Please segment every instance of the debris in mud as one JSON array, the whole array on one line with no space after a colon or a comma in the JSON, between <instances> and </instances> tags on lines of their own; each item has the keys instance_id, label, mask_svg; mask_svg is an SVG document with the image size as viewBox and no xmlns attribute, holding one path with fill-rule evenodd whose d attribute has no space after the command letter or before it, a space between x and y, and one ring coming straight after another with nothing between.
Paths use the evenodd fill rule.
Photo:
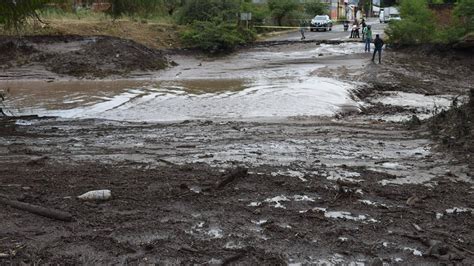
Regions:
<instances>
[{"instance_id":1,"label":"debris in mud","mask_svg":"<svg viewBox=\"0 0 474 266\"><path fill-rule=\"evenodd\" d=\"M95 191L90 191L83 194L77 197L77 198L85 201L89 200L96 201L102 201L109 200L112 196L112 194L110 190L93 190Z\"/></svg>"},{"instance_id":2,"label":"debris in mud","mask_svg":"<svg viewBox=\"0 0 474 266\"><path fill-rule=\"evenodd\" d=\"M8 205L14 208L32 213L42 216L57 220L69 222L72 221L72 215L66 212L56 210L39 206L18 201L9 199L4 195L0 195L0 203L5 204L3 205Z\"/></svg>"},{"instance_id":3,"label":"debris in mud","mask_svg":"<svg viewBox=\"0 0 474 266\"><path fill-rule=\"evenodd\" d=\"M38 52L33 46L27 44L21 40L11 40L3 41L0 37L0 67L4 68L5 67L11 66L12 63L23 63L22 60L26 59L26 57ZM9 62L14 60L16 62Z\"/></svg>"},{"instance_id":4,"label":"debris in mud","mask_svg":"<svg viewBox=\"0 0 474 266\"><path fill-rule=\"evenodd\" d=\"M238 168L232 171L224 177L222 181L219 181L216 185L216 189L221 189L230 183L239 178L242 178L248 175L248 169L241 167Z\"/></svg>"}]
</instances>

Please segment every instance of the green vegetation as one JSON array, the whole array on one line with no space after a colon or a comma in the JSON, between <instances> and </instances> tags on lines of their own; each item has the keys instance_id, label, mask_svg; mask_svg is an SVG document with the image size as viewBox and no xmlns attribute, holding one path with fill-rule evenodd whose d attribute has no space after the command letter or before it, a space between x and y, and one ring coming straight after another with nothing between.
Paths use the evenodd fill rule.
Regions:
<instances>
[{"instance_id":1,"label":"green vegetation","mask_svg":"<svg viewBox=\"0 0 474 266\"><path fill-rule=\"evenodd\" d=\"M459 0L453 12L457 20L456 23L461 29L462 30L458 33L465 35L474 32L474 0Z\"/></svg>"},{"instance_id":2,"label":"green vegetation","mask_svg":"<svg viewBox=\"0 0 474 266\"><path fill-rule=\"evenodd\" d=\"M145 0L136 0L132 1L128 0L111 0L111 8L106 12L114 18L118 18L124 15L139 15L145 17L161 12L162 12L163 8L161 1Z\"/></svg>"},{"instance_id":3,"label":"green vegetation","mask_svg":"<svg viewBox=\"0 0 474 266\"><path fill-rule=\"evenodd\" d=\"M425 43L438 43L443 44L455 42L474 31L474 0L458 0L453 13L453 21L452 25L440 25L436 20L434 13L428 6L428 0L402 0L400 7L400 11L402 20L391 22L386 32L391 43L402 45L409 45Z\"/></svg>"},{"instance_id":4,"label":"green vegetation","mask_svg":"<svg viewBox=\"0 0 474 266\"><path fill-rule=\"evenodd\" d=\"M191 24L195 21L209 21L214 19L219 18L223 20L237 20L237 15L240 9L239 2L235 0L221 1L223 0L188 0L186 2L178 13L178 22L181 24Z\"/></svg>"},{"instance_id":5,"label":"green vegetation","mask_svg":"<svg viewBox=\"0 0 474 266\"><path fill-rule=\"evenodd\" d=\"M298 7L298 2L295 0L268 0L268 7L271 13L272 18L276 20L277 24L282 27L282 22L284 18L289 16L292 12L296 11Z\"/></svg>"},{"instance_id":6,"label":"green vegetation","mask_svg":"<svg viewBox=\"0 0 474 266\"><path fill-rule=\"evenodd\" d=\"M126 22L130 21L152 25L164 24L180 31L183 44L209 51L218 51L231 50L236 46L255 40L255 34L256 28L251 27L261 25L270 26L277 25L282 26L299 25L301 20L306 20L316 15L328 13L328 6L317 0L300 1L296 0L269 0L264 4L255 4L250 0L109 0L110 8L101 11L93 10L94 0L84 0L80 2L73 0L0 0L0 25L11 34L13 29L17 33L23 32L48 34L48 32L60 34L65 33L81 34L79 27L84 26L84 32L102 32L103 24L107 24L115 36L130 29L119 30ZM248 22L240 21L240 12L251 13L252 20ZM268 31L268 28L258 28L262 32ZM75 25L69 32L67 25ZM62 21L67 22L64 26L58 26ZM81 19L81 23L72 23ZM144 35L143 40L149 42ZM37 23L42 20L47 23Z\"/></svg>"},{"instance_id":7,"label":"green vegetation","mask_svg":"<svg viewBox=\"0 0 474 266\"><path fill-rule=\"evenodd\" d=\"M304 5L305 12L311 17L315 17L313 16L318 15L327 14L329 9L329 8L328 4L322 3L318 1L309 1L304 4Z\"/></svg>"},{"instance_id":8,"label":"green vegetation","mask_svg":"<svg viewBox=\"0 0 474 266\"><path fill-rule=\"evenodd\" d=\"M3 24L5 28L18 30L26 23L28 19L38 19L37 10L44 8L46 3L50 1L44 0L2 0L0 3L0 24Z\"/></svg>"},{"instance_id":9,"label":"green vegetation","mask_svg":"<svg viewBox=\"0 0 474 266\"><path fill-rule=\"evenodd\" d=\"M255 40L255 35L253 31L235 26L228 23L216 21L195 21L191 26L191 28L185 31L182 36L184 43L191 47L201 49L213 53L230 51L234 49L235 47Z\"/></svg>"},{"instance_id":10,"label":"green vegetation","mask_svg":"<svg viewBox=\"0 0 474 266\"><path fill-rule=\"evenodd\" d=\"M436 27L436 22L426 0L405 0L401 2L400 9L402 20L391 22L388 28L387 33L391 42L402 44L413 44L431 42L434 38Z\"/></svg>"}]
</instances>

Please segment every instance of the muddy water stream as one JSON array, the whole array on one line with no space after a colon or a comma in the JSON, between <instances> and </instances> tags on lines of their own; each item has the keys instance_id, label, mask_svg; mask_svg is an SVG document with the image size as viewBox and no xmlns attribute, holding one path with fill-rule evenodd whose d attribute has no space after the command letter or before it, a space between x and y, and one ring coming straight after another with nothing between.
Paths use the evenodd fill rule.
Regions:
<instances>
[{"instance_id":1,"label":"muddy water stream","mask_svg":"<svg viewBox=\"0 0 474 266\"><path fill-rule=\"evenodd\" d=\"M68 118L96 118L126 121L152 121L156 122L195 119L229 119L234 120L275 119L299 116L330 116L344 108L358 109L358 104L349 95L355 84L317 76L313 74L315 70L338 62L338 56L353 54L356 60L351 62L359 65L363 62L358 55L362 49L361 44L319 45L315 44L296 48L284 47L276 49L262 48L255 48L222 58L203 59L187 56L178 56L174 59L179 65L165 71L144 75L137 78L118 80L87 81L83 80L67 80L59 77L55 80L12 80L0 81L0 88L8 88L6 106L8 111L15 115L35 114Z\"/></svg>"}]
</instances>

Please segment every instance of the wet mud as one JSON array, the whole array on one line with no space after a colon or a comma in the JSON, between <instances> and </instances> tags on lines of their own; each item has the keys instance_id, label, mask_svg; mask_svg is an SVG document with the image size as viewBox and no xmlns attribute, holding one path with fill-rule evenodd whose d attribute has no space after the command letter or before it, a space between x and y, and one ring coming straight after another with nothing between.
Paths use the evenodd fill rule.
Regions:
<instances>
[{"instance_id":1,"label":"wet mud","mask_svg":"<svg viewBox=\"0 0 474 266\"><path fill-rule=\"evenodd\" d=\"M371 264L456 263L470 264L474 262L473 234L474 190L473 171L466 159L440 148L424 127L407 128L406 117L432 117L441 108L448 108L455 96L465 101L471 77L464 76L469 70L453 71L429 84L415 77L427 71L427 67L406 66L402 54L387 51L385 59L391 64L371 64L366 55L356 52L359 44L342 44L338 47L304 44L252 48L219 60L177 55L172 60L190 63L159 73L161 84L173 84L180 95L220 95L224 86L227 99L260 82L261 75L271 80L283 76L279 89L295 84L295 80L318 82L322 79L332 84L349 86L339 97L351 105L330 102L334 110L328 113L301 113L296 108L289 114L260 117L207 117L157 123L140 117L129 120L127 114L141 114L134 109L143 102L134 98L120 115L106 111L103 117L97 115L73 117L17 117L0 120L0 196L72 213L74 222L61 222L2 205L0 213L0 261L6 263L68 263L251 264L284 265L288 264L359 263ZM104 202L85 202L75 198L86 191L110 188L113 198ZM128 88L151 85L125 82L111 86L107 102ZM11 98L16 105L33 111L36 102L24 101L26 90ZM309 97L310 87L294 87L303 103ZM274 93L275 89L263 90L259 87L249 93L263 98ZM140 109L144 118L154 110L150 104ZM317 102L327 102L334 94L329 95L311 98ZM78 103L73 108L98 104L93 101ZM49 110L66 110L62 103ZM70 100L66 94L55 98ZM393 78L393 73L398 73L404 78ZM89 96L98 95L92 87ZM288 52L301 49L300 53Z\"/></svg>"},{"instance_id":2,"label":"wet mud","mask_svg":"<svg viewBox=\"0 0 474 266\"><path fill-rule=\"evenodd\" d=\"M0 66L5 72L0 75L0 79L23 78L31 78L44 79L48 76L52 78L59 77L94 78L101 78L113 76L117 77L126 76L134 72L156 71L168 67L170 63L161 51L149 48L130 40L104 36L31 36L20 38L2 36L0 40Z\"/></svg>"}]
</instances>

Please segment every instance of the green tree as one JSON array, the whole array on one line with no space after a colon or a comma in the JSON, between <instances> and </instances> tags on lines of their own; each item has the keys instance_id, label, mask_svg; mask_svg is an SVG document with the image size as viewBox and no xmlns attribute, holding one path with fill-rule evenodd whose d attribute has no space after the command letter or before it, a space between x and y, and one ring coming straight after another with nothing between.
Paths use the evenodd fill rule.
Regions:
<instances>
[{"instance_id":1,"label":"green tree","mask_svg":"<svg viewBox=\"0 0 474 266\"><path fill-rule=\"evenodd\" d=\"M314 0L312 1L306 2L304 5L305 12L309 15L311 16L327 14L329 10L329 6L327 4L319 2L319 1Z\"/></svg>"},{"instance_id":2,"label":"green tree","mask_svg":"<svg viewBox=\"0 0 474 266\"><path fill-rule=\"evenodd\" d=\"M268 7L271 13L272 17L276 20L278 25L282 27L282 23L283 19L293 12L298 9L298 2L295 0L268 0Z\"/></svg>"},{"instance_id":3,"label":"green tree","mask_svg":"<svg viewBox=\"0 0 474 266\"><path fill-rule=\"evenodd\" d=\"M219 18L226 21L228 20L235 19L240 7L238 0L188 0L184 5L180 11L178 18L178 22L182 24L190 24L196 21L210 21Z\"/></svg>"},{"instance_id":4,"label":"green tree","mask_svg":"<svg viewBox=\"0 0 474 266\"><path fill-rule=\"evenodd\" d=\"M459 0L454 10L453 14L456 16L457 22L463 31L462 34L467 34L473 32L474 32L474 0Z\"/></svg>"},{"instance_id":5,"label":"green tree","mask_svg":"<svg viewBox=\"0 0 474 266\"><path fill-rule=\"evenodd\" d=\"M200 49L208 53L225 52L231 51L237 46L253 41L255 38L255 34L250 30L238 27L234 24L225 23L218 20L211 21L194 21L189 29L182 34L183 43L191 47Z\"/></svg>"},{"instance_id":6,"label":"green tree","mask_svg":"<svg viewBox=\"0 0 474 266\"><path fill-rule=\"evenodd\" d=\"M401 44L411 44L428 43L433 42L436 36L436 22L432 11L428 8L428 4L427 0L402 0L400 7L400 14L403 20L390 22L390 24L386 31L389 38L390 42Z\"/></svg>"},{"instance_id":7,"label":"green tree","mask_svg":"<svg viewBox=\"0 0 474 266\"><path fill-rule=\"evenodd\" d=\"M163 4L165 8L168 15L171 16L175 13L176 9L177 10L184 5L184 0L163 0Z\"/></svg>"},{"instance_id":8,"label":"green tree","mask_svg":"<svg viewBox=\"0 0 474 266\"><path fill-rule=\"evenodd\" d=\"M126 0L110 0L111 7L107 12L114 18L118 18L124 15L138 15L146 17L147 16L161 13L164 9L163 3L158 0L132 0L134 1Z\"/></svg>"},{"instance_id":9,"label":"green tree","mask_svg":"<svg viewBox=\"0 0 474 266\"><path fill-rule=\"evenodd\" d=\"M243 12L248 12L252 13L252 22L255 23L263 23L265 19L269 16L269 11L267 7L267 5L253 4L251 1L247 0L243 2L242 1L241 10Z\"/></svg>"},{"instance_id":10,"label":"green tree","mask_svg":"<svg viewBox=\"0 0 474 266\"><path fill-rule=\"evenodd\" d=\"M3 24L6 29L14 29L18 31L29 19L40 19L37 12L41 9L45 7L47 0L2 0L0 3L0 24Z\"/></svg>"}]
</instances>

